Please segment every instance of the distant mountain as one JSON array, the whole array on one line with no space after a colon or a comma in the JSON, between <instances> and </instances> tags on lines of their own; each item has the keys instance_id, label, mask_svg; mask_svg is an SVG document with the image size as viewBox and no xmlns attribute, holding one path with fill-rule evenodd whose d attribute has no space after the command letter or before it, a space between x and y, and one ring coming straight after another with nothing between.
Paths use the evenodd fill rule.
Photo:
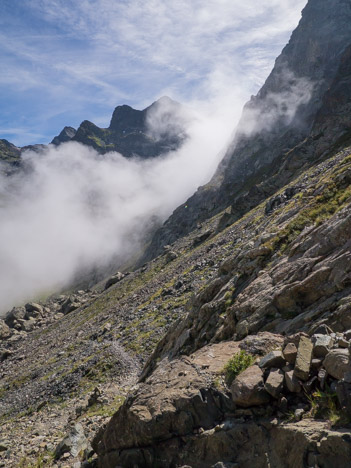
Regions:
<instances>
[{"instance_id":1,"label":"distant mountain","mask_svg":"<svg viewBox=\"0 0 351 468\"><path fill-rule=\"evenodd\" d=\"M219 224L219 230L237 219L288 182L300 171L326 158L335 150L351 142L351 4L349 0L334 0L330 1L310 0L304 10L299 25L292 35L290 40L276 61L272 71L261 90L246 104L233 142L211 181L199 189L193 196L177 209L156 234L146 253L140 261L141 264L162 252L163 246L171 243L195 229L197 225L227 208L227 212Z\"/></svg>"},{"instance_id":2,"label":"distant mountain","mask_svg":"<svg viewBox=\"0 0 351 468\"><path fill-rule=\"evenodd\" d=\"M53 139L51 143L57 145L67 141L76 141L92 147L101 154L111 151L117 151L127 158L136 155L143 158L155 157L166 152L177 149L187 135L182 122L182 106L168 97L162 97L144 110L136 110L127 105L117 106L114 111L108 128L101 128L87 120L83 121L77 130L71 127L65 127L59 135ZM161 125L166 122L166 131L160 134L156 134L152 127L152 120L154 116L161 116Z\"/></svg>"},{"instance_id":3,"label":"distant mountain","mask_svg":"<svg viewBox=\"0 0 351 468\"><path fill-rule=\"evenodd\" d=\"M56 146L71 141L75 141L91 147L101 154L111 151L116 151L128 158L134 156L145 158L153 158L178 148L186 138L186 122L182 105L168 97L163 97L143 110L136 110L127 105L117 106L114 111L108 128L101 128L87 120L83 121L77 130L72 127L66 126L50 143ZM21 164L21 153L26 150L41 151L47 147L41 144L24 146L20 149L3 138L0 142L0 153L1 171L7 174L13 173Z\"/></svg>"},{"instance_id":4,"label":"distant mountain","mask_svg":"<svg viewBox=\"0 0 351 468\"><path fill-rule=\"evenodd\" d=\"M0 173L11 174L20 164L20 156L21 152L20 149L5 139L0 139Z\"/></svg>"}]
</instances>

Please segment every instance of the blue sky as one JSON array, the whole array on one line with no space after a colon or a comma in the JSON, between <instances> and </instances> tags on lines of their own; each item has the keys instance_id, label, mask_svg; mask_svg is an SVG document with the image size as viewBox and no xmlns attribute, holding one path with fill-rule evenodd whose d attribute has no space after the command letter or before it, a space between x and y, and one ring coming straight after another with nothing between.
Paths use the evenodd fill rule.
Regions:
<instances>
[{"instance_id":1,"label":"blue sky","mask_svg":"<svg viewBox=\"0 0 351 468\"><path fill-rule=\"evenodd\" d=\"M306 0L177 0L0 0L0 58L1 62L0 85L0 136L18 145L49 142L66 125L77 127L85 118L101 126L108 126L114 108L121 104L128 104L139 109L144 108L159 97L165 94L184 103L192 105L215 101L240 106L260 88L298 21Z\"/></svg>"}]
</instances>

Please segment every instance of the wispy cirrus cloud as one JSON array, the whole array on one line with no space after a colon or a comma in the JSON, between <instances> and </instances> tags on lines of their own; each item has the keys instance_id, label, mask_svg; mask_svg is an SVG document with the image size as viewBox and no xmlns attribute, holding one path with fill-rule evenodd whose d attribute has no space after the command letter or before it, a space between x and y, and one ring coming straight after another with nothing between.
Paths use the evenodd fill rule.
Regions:
<instances>
[{"instance_id":1,"label":"wispy cirrus cloud","mask_svg":"<svg viewBox=\"0 0 351 468\"><path fill-rule=\"evenodd\" d=\"M8 0L3 0L0 5L0 58L2 62L2 73L0 77L1 106L5 111L0 120L0 127L26 126L28 133L36 133L39 127L48 140L65 124L76 125L85 118L108 124L108 117L116 104L126 103L141 108L162 94L171 93L173 97L186 102L212 100L220 95L228 96L228 92L237 98L232 105L240 107L249 94L256 92L263 82L272 66L275 56L279 53L299 19L301 9L307 0L248 0L244 2L237 0L177 0L124 1L106 0L32 0L21 5ZM224 84L231 85L230 89L222 89Z\"/></svg>"}]
</instances>

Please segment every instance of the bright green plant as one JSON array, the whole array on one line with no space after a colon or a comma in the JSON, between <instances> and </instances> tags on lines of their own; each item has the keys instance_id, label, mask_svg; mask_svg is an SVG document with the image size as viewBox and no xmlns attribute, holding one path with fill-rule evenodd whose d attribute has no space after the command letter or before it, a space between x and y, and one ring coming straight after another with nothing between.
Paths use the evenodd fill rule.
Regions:
<instances>
[{"instance_id":1,"label":"bright green plant","mask_svg":"<svg viewBox=\"0 0 351 468\"><path fill-rule=\"evenodd\" d=\"M254 363L255 357L246 352L242 350L234 355L227 363L223 369L225 376L225 380L228 385L232 385L231 384L236 377Z\"/></svg>"}]
</instances>

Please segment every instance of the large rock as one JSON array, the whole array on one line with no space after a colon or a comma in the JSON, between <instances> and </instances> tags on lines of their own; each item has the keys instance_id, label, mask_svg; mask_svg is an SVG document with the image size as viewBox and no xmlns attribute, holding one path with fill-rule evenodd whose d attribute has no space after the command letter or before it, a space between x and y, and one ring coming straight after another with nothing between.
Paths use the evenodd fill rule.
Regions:
<instances>
[{"instance_id":1,"label":"large rock","mask_svg":"<svg viewBox=\"0 0 351 468\"><path fill-rule=\"evenodd\" d=\"M268 354L264 357L263 357L259 363L259 367L262 368L272 368L274 367L279 368L283 367L286 363L286 362L281 351L279 350L277 351L273 351Z\"/></svg>"},{"instance_id":2,"label":"large rock","mask_svg":"<svg viewBox=\"0 0 351 468\"><path fill-rule=\"evenodd\" d=\"M333 339L331 336L324 334L314 334L312 337L312 342L314 346L313 349L313 355L320 358L325 357L328 353L332 347L333 343Z\"/></svg>"},{"instance_id":3,"label":"large rock","mask_svg":"<svg viewBox=\"0 0 351 468\"><path fill-rule=\"evenodd\" d=\"M118 272L112 276L108 279L105 285L105 289L107 289L113 285L119 282L123 279L125 275L123 273L119 272Z\"/></svg>"},{"instance_id":4,"label":"large rock","mask_svg":"<svg viewBox=\"0 0 351 468\"><path fill-rule=\"evenodd\" d=\"M329 352L326 356L323 362L323 365L328 373L329 374L336 379L340 380L343 379L345 372L349 371L350 360L349 349L334 349Z\"/></svg>"},{"instance_id":5,"label":"large rock","mask_svg":"<svg viewBox=\"0 0 351 468\"><path fill-rule=\"evenodd\" d=\"M285 347L283 351L283 355L286 361L290 364L295 364L296 359L297 355L297 349L294 343L288 343Z\"/></svg>"},{"instance_id":6,"label":"large rock","mask_svg":"<svg viewBox=\"0 0 351 468\"><path fill-rule=\"evenodd\" d=\"M294 375L298 378L305 381L308 380L309 376L311 361L312 359L313 345L310 339L306 337L302 336L300 339L295 365L294 371Z\"/></svg>"},{"instance_id":7,"label":"large rock","mask_svg":"<svg viewBox=\"0 0 351 468\"><path fill-rule=\"evenodd\" d=\"M85 435L83 427L80 423L76 423L76 424L72 426L69 432L65 438L58 444L55 450L55 458L58 459L65 453L70 453L74 457L81 453L89 448L89 443Z\"/></svg>"},{"instance_id":8,"label":"large rock","mask_svg":"<svg viewBox=\"0 0 351 468\"><path fill-rule=\"evenodd\" d=\"M257 365L253 365L241 373L233 382L231 388L232 398L235 404L242 407L247 407L256 406L267 403L270 398L264 387L263 372Z\"/></svg>"},{"instance_id":9,"label":"large rock","mask_svg":"<svg viewBox=\"0 0 351 468\"><path fill-rule=\"evenodd\" d=\"M278 369L271 369L271 370L267 379L264 386L265 389L269 394L275 398L278 398L281 393L283 389L284 377L284 373L282 370Z\"/></svg>"},{"instance_id":10,"label":"large rock","mask_svg":"<svg viewBox=\"0 0 351 468\"><path fill-rule=\"evenodd\" d=\"M301 386L298 380L294 374L294 371L292 370L285 373L285 382L287 387L289 391L293 393L297 393L301 391Z\"/></svg>"},{"instance_id":11,"label":"large rock","mask_svg":"<svg viewBox=\"0 0 351 468\"><path fill-rule=\"evenodd\" d=\"M26 313L24 318L27 319L34 318L38 318L43 316L43 309L41 305L31 302L33 303L28 303L25 305Z\"/></svg>"},{"instance_id":12,"label":"large rock","mask_svg":"<svg viewBox=\"0 0 351 468\"><path fill-rule=\"evenodd\" d=\"M4 348L0 348L0 363L4 361L10 356L14 353L13 352L9 350Z\"/></svg>"},{"instance_id":13,"label":"large rock","mask_svg":"<svg viewBox=\"0 0 351 468\"><path fill-rule=\"evenodd\" d=\"M346 382L342 381L338 381L336 388L336 391L339 403L342 410L346 413L348 417L351 417L351 383Z\"/></svg>"},{"instance_id":14,"label":"large rock","mask_svg":"<svg viewBox=\"0 0 351 468\"><path fill-rule=\"evenodd\" d=\"M2 320L0 318L0 340L4 340L11 336L11 331L7 324Z\"/></svg>"},{"instance_id":15,"label":"large rock","mask_svg":"<svg viewBox=\"0 0 351 468\"><path fill-rule=\"evenodd\" d=\"M323 468L348 468L351 454L351 431L347 429L329 431L327 423L319 421L305 420L295 423L274 425L267 421L241 422L234 419L225 421L214 429L196 432L185 437L175 437L161 441L151 446L136 446L119 451L111 450L99 454L98 463L99 468L135 468L136 466L146 468L172 468L176 467L211 468L218 466L245 468L297 468L317 466Z\"/></svg>"},{"instance_id":16,"label":"large rock","mask_svg":"<svg viewBox=\"0 0 351 468\"><path fill-rule=\"evenodd\" d=\"M6 314L5 321L6 324L12 329L18 320L24 319L26 312L26 311L24 307L16 307Z\"/></svg>"},{"instance_id":17,"label":"large rock","mask_svg":"<svg viewBox=\"0 0 351 468\"><path fill-rule=\"evenodd\" d=\"M70 314L68 313L72 312L77 309L82 305L78 298L74 296L69 296L62 305L60 311L62 313L65 315Z\"/></svg>"},{"instance_id":18,"label":"large rock","mask_svg":"<svg viewBox=\"0 0 351 468\"><path fill-rule=\"evenodd\" d=\"M102 437L95 439L93 447L99 453L114 450L118 451L136 446L146 446L155 444L161 441L190 434L197 428L210 429L223 419L225 413L234 409L234 405L229 397L212 384L222 373L223 368L230 358L239 350L238 343L232 341L211 345L203 348L189 357L184 356L170 362L166 360L162 361L150 377L136 389L110 421Z\"/></svg>"},{"instance_id":19,"label":"large rock","mask_svg":"<svg viewBox=\"0 0 351 468\"><path fill-rule=\"evenodd\" d=\"M250 335L243 339L240 343L239 348L253 355L265 355L271 351L281 346L284 340L284 339L281 335L268 332L260 332L256 335Z\"/></svg>"}]
</instances>

